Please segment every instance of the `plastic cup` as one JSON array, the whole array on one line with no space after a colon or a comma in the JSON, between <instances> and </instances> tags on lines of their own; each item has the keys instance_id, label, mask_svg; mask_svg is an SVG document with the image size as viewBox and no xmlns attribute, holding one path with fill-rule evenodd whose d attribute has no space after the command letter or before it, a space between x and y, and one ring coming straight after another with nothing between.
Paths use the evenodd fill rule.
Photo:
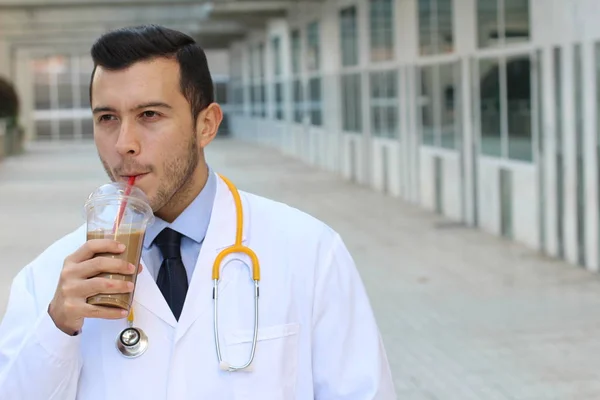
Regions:
<instances>
[{"instance_id":1,"label":"plastic cup","mask_svg":"<svg viewBox=\"0 0 600 400\"><path fill-rule=\"evenodd\" d=\"M110 183L101 186L91 193L86 202L84 208L87 225L87 240L109 238L124 244L126 248L122 254L104 253L97 254L93 257L106 257L125 260L137 267L134 273L129 275L110 273L101 273L95 276L111 279L129 281L134 284L134 290L130 293L104 294L97 294L86 299L88 304L119 308L129 311L132 303L144 239L147 226L155 219L147 197L143 191L135 186L131 187L124 183Z\"/></svg>"}]
</instances>

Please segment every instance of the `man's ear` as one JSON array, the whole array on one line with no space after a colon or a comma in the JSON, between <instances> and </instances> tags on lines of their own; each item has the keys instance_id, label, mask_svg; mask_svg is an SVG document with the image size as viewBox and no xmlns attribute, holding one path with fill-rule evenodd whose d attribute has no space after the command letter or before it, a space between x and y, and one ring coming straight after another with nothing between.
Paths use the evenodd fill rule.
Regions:
<instances>
[{"instance_id":1,"label":"man's ear","mask_svg":"<svg viewBox=\"0 0 600 400\"><path fill-rule=\"evenodd\" d=\"M223 112L220 106L216 103L212 103L199 113L196 123L196 132L198 132L198 142L201 148L206 147L214 138L217 134L220 125L223 118Z\"/></svg>"}]
</instances>

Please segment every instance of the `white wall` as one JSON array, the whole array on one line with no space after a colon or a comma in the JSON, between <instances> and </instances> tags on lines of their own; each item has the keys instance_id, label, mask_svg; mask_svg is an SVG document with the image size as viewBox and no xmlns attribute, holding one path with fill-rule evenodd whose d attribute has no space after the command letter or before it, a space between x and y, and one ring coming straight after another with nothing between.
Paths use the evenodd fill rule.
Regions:
<instances>
[{"instance_id":1,"label":"white wall","mask_svg":"<svg viewBox=\"0 0 600 400\"><path fill-rule=\"evenodd\" d=\"M211 75L215 76L229 76L230 72L229 70L230 66L229 55L229 51L226 49L222 50L208 50L205 52L207 59Z\"/></svg>"},{"instance_id":2,"label":"white wall","mask_svg":"<svg viewBox=\"0 0 600 400\"><path fill-rule=\"evenodd\" d=\"M512 198L513 220L512 222L514 239L533 248L539 248L539 215L538 211L539 203L538 191L536 190L537 180L537 174L534 166L525 164L513 167L513 187Z\"/></svg>"},{"instance_id":3,"label":"white wall","mask_svg":"<svg viewBox=\"0 0 600 400\"><path fill-rule=\"evenodd\" d=\"M372 156L373 162L373 181L372 185L375 190L397 197L401 196L401 164L400 160L401 146L400 142L396 140L383 139L379 138L373 138Z\"/></svg>"}]
</instances>

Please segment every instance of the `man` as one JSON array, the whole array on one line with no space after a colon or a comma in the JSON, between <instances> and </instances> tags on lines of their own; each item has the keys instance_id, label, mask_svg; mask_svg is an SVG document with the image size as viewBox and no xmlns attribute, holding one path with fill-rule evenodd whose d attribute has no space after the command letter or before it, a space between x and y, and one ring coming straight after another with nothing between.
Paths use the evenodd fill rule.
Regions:
<instances>
[{"instance_id":1,"label":"man","mask_svg":"<svg viewBox=\"0 0 600 400\"><path fill-rule=\"evenodd\" d=\"M98 293L128 293L133 288L122 282L95 277L99 272L132 273L134 267L107 257L93 257L99 253L120 253L117 243L106 239L86 240L84 226L57 241L18 274L12 285L8 308L0 329L0 399L11 400L211 399L394 399L395 394L385 352L365 290L349 253L337 233L323 223L295 209L249 193L240 192L244 214L243 243L257 254L261 268L258 339L251 369L232 372L219 363L215 343L211 270L217 254L236 240L236 210L231 190L205 162L204 149L215 136L223 116L220 107L214 102L212 81L204 52L189 36L153 25L110 32L97 40L91 52L95 66L90 85L95 144L106 172L112 181L126 181L136 175L136 185L147 194L156 219L146 233L134 300L134 324L148 335L148 349L138 358L126 358L116 349L115 340L128 323L120 310L86 304L86 298ZM239 255L226 257L222 265L219 292L219 345L225 362L242 366L251 355L254 320L254 287L246 266L251 261ZM163 274L186 281L175 291ZM167 256L163 242L167 241L171 251Z\"/></svg>"}]
</instances>

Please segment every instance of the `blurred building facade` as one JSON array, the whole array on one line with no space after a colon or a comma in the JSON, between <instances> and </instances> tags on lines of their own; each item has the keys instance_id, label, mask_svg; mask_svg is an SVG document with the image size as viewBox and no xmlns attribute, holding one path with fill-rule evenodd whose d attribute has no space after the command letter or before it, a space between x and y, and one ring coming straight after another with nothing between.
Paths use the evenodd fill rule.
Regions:
<instances>
[{"instance_id":1,"label":"blurred building facade","mask_svg":"<svg viewBox=\"0 0 600 400\"><path fill-rule=\"evenodd\" d=\"M228 2L214 2L200 23L199 42L205 46L215 79L218 99L227 111L222 133L262 143L319 167L341 174L347 179L423 207L461 223L523 243L542 252L592 270L599 270L600 211L600 23L599 0L347 0L297 1L237 0ZM9 71L22 96L27 133L38 140L84 139L92 135L88 90L91 66L87 50L71 51L73 46L63 46L64 52L42 52L3 41L0 27L0 72ZM132 0L126 3L146 3L170 12L169 24L177 26L175 14L186 27L196 14L180 7L204 7L208 2ZM0 0L8 12L34 0ZM138 8L132 22L160 22L163 17L144 16ZM122 11L116 25L126 25ZM36 21L46 23L41 13ZM89 16L101 18L99 11ZM88 34L98 36L90 27Z\"/></svg>"},{"instance_id":2,"label":"blurred building facade","mask_svg":"<svg viewBox=\"0 0 600 400\"><path fill-rule=\"evenodd\" d=\"M232 132L236 136L266 144L325 169L338 172L348 179L422 206L470 226L521 242L544 253L598 271L599 216L600 50L600 1L591 0L341 0L319 4L299 2L285 19L271 20L266 28L231 46L231 63L230 98L233 105Z\"/></svg>"}]
</instances>

